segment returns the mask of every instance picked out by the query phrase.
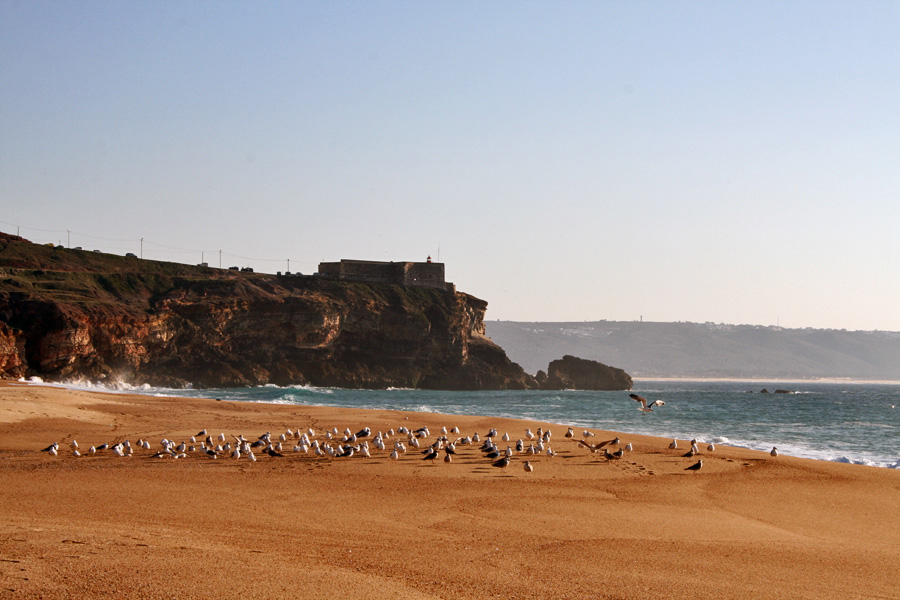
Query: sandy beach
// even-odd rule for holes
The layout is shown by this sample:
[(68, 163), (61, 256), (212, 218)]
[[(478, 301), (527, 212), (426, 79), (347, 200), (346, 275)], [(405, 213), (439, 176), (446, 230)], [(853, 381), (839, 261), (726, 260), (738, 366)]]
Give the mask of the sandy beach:
[[(687, 441), (670, 451), (671, 440), (596, 430), (591, 444), (618, 436), (634, 450), (610, 461), (564, 437), (566, 426), (497, 418), (262, 404), (89, 392), (7, 383), (0, 386), (0, 598), (262, 598), (305, 597), (636, 599), (689, 598), (745, 599), (900, 598), (900, 474), (895, 470), (800, 459), (726, 447), (686, 459)], [(413, 447), (397, 461), (388, 456), (396, 435), (370, 457), (332, 458), (293, 452), (294, 440), (285, 441), (283, 458), (259, 453), (257, 462), (191, 453), (184, 459), (152, 458), (163, 438), (188, 442), (200, 429), (254, 439), (264, 433), (313, 428), (322, 442), (327, 429), (358, 431), (368, 425), (374, 432), (429, 426), (428, 446), (445, 427), (484, 437), (491, 427), (510, 435), (512, 446), (527, 430), (550, 429), (556, 457), (515, 455), (506, 469), (497, 468), (473, 445), (458, 445), (452, 462), (428, 461)], [(142, 439), (150, 440), (151, 450), (136, 449), (132, 457), (85, 453), (90, 446)], [(58, 441), (58, 457), (40, 450)], [(701, 471), (684, 470), (702, 457)], [(73, 456), (72, 439), (86, 455)]]

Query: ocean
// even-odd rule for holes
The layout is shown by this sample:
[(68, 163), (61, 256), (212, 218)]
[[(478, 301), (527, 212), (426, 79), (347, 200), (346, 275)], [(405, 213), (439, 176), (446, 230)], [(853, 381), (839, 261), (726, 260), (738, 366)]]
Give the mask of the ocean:
[[(626, 392), (562, 391), (498, 391), (454, 392), (399, 389), (381, 390), (353, 390), (294, 386), (286, 387), (270, 386), (205, 390), (133, 388), (124, 391), (160, 395), (215, 398), (239, 401), (413, 411), (532, 419), (569, 426), (701, 441), (767, 451), (776, 446), (782, 455), (900, 469), (900, 384), (792, 382), (702, 381), (674, 381), (638, 380), (633, 391), (651, 400), (661, 399), (667, 403), (644, 415)], [(760, 393), (763, 388), (792, 390), (791, 394)]]

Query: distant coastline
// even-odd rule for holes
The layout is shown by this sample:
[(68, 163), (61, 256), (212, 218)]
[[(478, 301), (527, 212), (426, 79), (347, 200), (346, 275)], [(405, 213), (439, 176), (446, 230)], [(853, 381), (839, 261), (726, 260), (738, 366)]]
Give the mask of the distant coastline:
[(701, 380), (821, 381), (900, 382), (900, 332), (872, 331), (850, 331), (830, 329), (793, 329), (747, 325), (727, 325), (711, 323), (620, 322), (614, 321), (578, 322), (520, 322), (487, 320), (485, 324), (487, 336), (505, 349), (509, 357), (529, 372), (533, 372), (553, 357), (570, 354), (624, 369), (636, 380), (668, 378)]
[(698, 382), (713, 383), (722, 382), (770, 384), (777, 383), (793, 384), (798, 383), (837, 384), (882, 385), (900, 385), (900, 380), (876, 380), (845, 378), (789, 378), (785, 379), (777, 378), (736, 378), (728, 377), (714, 378), (686, 377), (633, 377), (634, 382), (648, 382), (653, 381), (676, 382), (682, 381), (687, 382)]

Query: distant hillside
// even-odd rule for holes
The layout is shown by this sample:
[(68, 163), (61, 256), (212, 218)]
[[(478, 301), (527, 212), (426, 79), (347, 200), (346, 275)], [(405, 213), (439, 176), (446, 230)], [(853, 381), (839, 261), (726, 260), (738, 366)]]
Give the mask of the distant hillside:
[(900, 332), (872, 332), (713, 324), (609, 321), (562, 323), (487, 321), (485, 334), (505, 349), (510, 359), (520, 364), (527, 372), (535, 373), (554, 358), (566, 354), (599, 361), (623, 369), (635, 377), (711, 377), (789, 379), (822, 378), (829, 377), (880, 380), (900, 380)]

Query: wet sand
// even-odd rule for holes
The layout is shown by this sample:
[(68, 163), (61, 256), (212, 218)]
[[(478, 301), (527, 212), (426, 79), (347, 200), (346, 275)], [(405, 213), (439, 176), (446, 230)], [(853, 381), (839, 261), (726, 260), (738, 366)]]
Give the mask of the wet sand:
[[(635, 447), (620, 460), (607, 460), (564, 437), (565, 426), (497, 418), (278, 405), (96, 393), (30, 385), (0, 384), (0, 598), (390, 597), (395, 598), (690, 598), (745, 599), (899, 598), (900, 587), (900, 471), (801, 459), (726, 447), (686, 459), (687, 441), (669, 451), (671, 440), (596, 430), (592, 443), (618, 436)], [(262, 433), (314, 428), (322, 441), (325, 429), (413, 429), (428, 425), (433, 442), (443, 426), (484, 436), (491, 427), (518, 440), (527, 429), (550, 428), (555, 458), (514, 456), (508, 468), (498, 469), (474, 446), (459, 446), (452, 463), (425, 461), (413, 447), (396, 462), (386, 452), (335, 460), (292, 452), (293, 442), (285, 442), (284, 458), (257, 453), (258, 460), (210, 459), (195, 452), (183, 460), (151, 458), (163, 437), (179, 442), (203, 429), (255, 439)], [(83, 452), (91, 445), (148, 439), (153, 447), (122, 459), (107, 451), (75, 458), (68, 443), (75, 439)], [(55, 441), (60, 444), (59, 457), (39, 451)], [(700, 472), (684, 470), (699, 458), (705, 462)], [(529, 474), (522, 467), (527, 457), (535, 467)]]

